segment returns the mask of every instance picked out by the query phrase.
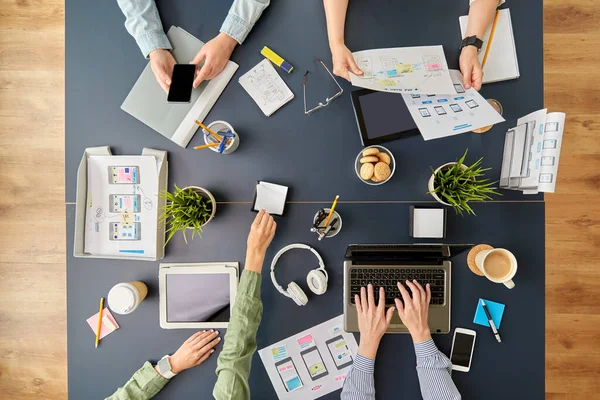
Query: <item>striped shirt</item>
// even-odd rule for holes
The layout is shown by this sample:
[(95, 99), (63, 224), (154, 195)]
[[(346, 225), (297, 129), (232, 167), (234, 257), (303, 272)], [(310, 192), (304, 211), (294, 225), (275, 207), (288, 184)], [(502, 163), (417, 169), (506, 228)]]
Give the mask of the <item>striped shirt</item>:
[[(424, 400), (460, 400), (461, 396), (451, 378), (451, 372), (452, 364), (446, 356), (438, 350), (432, 339), (431, 339), (425, 342), (415, 344), (417, 371), (421, 392)], [(350, 372), (346, 378), (341, 395), (341, 400), (375, 400), (374, 371), (375, 360), (357, 354)]]

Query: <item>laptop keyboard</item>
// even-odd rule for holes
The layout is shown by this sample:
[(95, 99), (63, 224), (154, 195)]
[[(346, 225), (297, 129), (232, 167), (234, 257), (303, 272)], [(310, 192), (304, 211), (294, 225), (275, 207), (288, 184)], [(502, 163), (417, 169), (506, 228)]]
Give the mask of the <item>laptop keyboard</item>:
[(383, 287), (385, 290), (386, 304), (393, 305), (395, 298), (403, 299), (397, 286), (397, 282), (401, 282), (410, 294), (411, 292), (410, 288), (406, 285), (405, 280), (416, 280), (424, 287), (429, 282), (432, 296), (430, 304), (435, 305), (443, 305), (445, 296), (445, 273), (443, 269), (433, 267), (421, 268), (390, 267), (368, 268), (354, 267), (350, 269), (350, 300), (353, 305), (355, 302), (355, 294), (360, 295), (361, 287), (367, 287), (368, 284), (372, 284), (374, 288), (375, 301), (378, 302), (379, 298), (379, 288)]

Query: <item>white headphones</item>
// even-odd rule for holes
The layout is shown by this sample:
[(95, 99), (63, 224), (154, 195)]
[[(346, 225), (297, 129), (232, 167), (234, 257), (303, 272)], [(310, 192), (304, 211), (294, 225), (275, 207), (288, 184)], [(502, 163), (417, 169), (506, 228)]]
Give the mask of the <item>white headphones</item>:
[(290, 282), (286, 291), (278, 283), (275, 277), (274, 270), (276, 264), (279, 258), (286, 252), (293, 249), (302, 249), (309, 250), (317, 257), (319, 264), (319, 268), (311, 270), (307, 276), (307, 283), (311, 291), (318, 295), (324, 294), (327, 289), (328, 275), (325, 269), (324, 263), (321, 257), (316, 250), (307, 245), (301, 244), (291, 244), (281, 249), (275, 256), (271, 264), (270, 275), (275, 288), (281, 293), (287, 297), (291, 298), (297, 305), (302, 306), (306, 305), (308, 303), (308, 299), (304, 291), (294, 282)]

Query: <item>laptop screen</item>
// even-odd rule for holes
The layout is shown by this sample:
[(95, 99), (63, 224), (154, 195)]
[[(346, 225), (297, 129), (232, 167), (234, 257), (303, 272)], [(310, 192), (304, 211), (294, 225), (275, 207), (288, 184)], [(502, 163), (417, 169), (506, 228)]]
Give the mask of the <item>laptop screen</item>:
[(448, 260), (466, 250), (474, 246), (470, 244), (455, 244), (451, 245), (441, 244), (392, 244), (374, 245), (366, 244), (364, 245), (349, 245), (346, 252), (346, 258), (355, 262), (370, 263), (408, 263), (431, 264), (438, 264), (444, 260)]

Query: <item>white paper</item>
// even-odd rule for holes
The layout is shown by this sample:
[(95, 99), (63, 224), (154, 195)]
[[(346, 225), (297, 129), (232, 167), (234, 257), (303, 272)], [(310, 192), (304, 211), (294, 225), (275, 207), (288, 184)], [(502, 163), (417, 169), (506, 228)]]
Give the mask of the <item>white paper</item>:
[(239, 83), (259, 106), (261, 110), (267, 117), (271, 115), (285, 104), (293, 99), (294, 95), (276, 71), (271, 62), (267, 59), (263, 59), (260, 63), (239, 78)]
[[(488, 83), (508, 80), (518, 78), (520, 75), (515, 44), (511, 18), (509, 9), (499, 10), (499, 15), (487, 60), (483, 68), (483, 84)], [(487, 48), (492, 27), (491, 23), (483, 37), (482, 51), (479, 54), (479, 60), (482, 64)], [(466, 37), (466, 32), (468, 21), (468, 16), (460, 16), (459, 21), (462, 38)]]
[(402, 94), (404, 100), (424, 139), (428, 140), (451, 136), (471, 131), (483, 127), (505, 121), (503, 117), (473, 88), (465, 90), (462, 84), (462, 74), (457, 70), (449, 70), (453, 85), (453, 94), (443, 95), (411, 94)]
[[(90, 156), (87, 161), (87, 169), (88, 173), (87, 182), (88, 189), (86, 207), (85, 240), (84, 252), (96, 255), (108, 255), (125, 257), (130, 256), (156, 257), (157, 216), (158, 198), (158, 167), (155, 156)], [(113, 223), (121, 224), (123, 218), (120, 211), (115, 212), (109, 203), (111, 195), (139, 195), (139, 202), (138, 211), (132, 211), (133, 217), (133, 224), (139, 224), (139, 240), (111, 240), (111, 228)], [(109, 168), (114, 166), (129, 167), (137, 167), (139, 174), (139, 183), (123, 184), (111, 184), (109, 180)]]
[(444, 209), (415, 208), (413, 212), (413, 237), (418, 238), (444, 238)]
[(425, 94), (438, 93), (455, 93), (442, 46), (432, 46), (410, 47), (366, 50), (352, 53), (354, 58), (364, 75), (360, 77), (350, 73), (351, 83), (356, 86), (379, 91), (398, 93), (421, 93)]
[[(338, 369), (326, 342), (334, 337), (341, 335), (350, 354), (346, 355), (338, 353), (335, 357), (346, 357), (353, 360), (358, 350), (358, 345), (353, 334), (345, 332), (340, 328), (343, 324), (343, 314), (337, 317), (259, 350), (259, 355), (272, 383), (277, 395), (280, 400), (304, 400), (315, 399), (342, 388), (346, 376), (350, 370), (351, 365)], [(286, 349), (288, 358), (277, 362), (282, 362), (291, 358), (291, 362), (280, 364), (279, 368), (290, 366), (282, 371), (285, 379), (293, 378), (294, 366), (302, 385), (293, 390), (287, 391), (274, 360), (274, 354), (279, 352), (283, 345)], [(311, 377), (306, 363), (312, 364), (319, 361), (319, 354), (328, 373), (321, 372), (320, 376), (315, 374), (314, 381)], [(316, 346), (318, 353), (313, 351), (303, 357), (300, 353)], [(313, 344), (309, 344), (312, 340)]]
[(547, 114), (546, 122), (544, 126), (544, 137), (542, 145), (542, 151), (538, 190), (541, 192), (554, 192), (556, 184), (559, 160), (566, 115), (560, 112), (556, 112)]
[(254, 206), (254, 210), (258, 211), (264, 208), (269, 214), (278, 215), (282, 215), (283, 213), (287, 196), (288, 187), (261, 181), (257, 184), (256, 191), (256, 198)]
[(528, 150), (529, 148), (529, 162), (525, 161), (523, 165), (526, 169), (520, 182), (519, 189), (524, 190), (531, 189), (537, 191), (539, 174), (540, 172), (542, 152), (542, 144), (544, 136), (544, 125), (547, 115), (547, 109), (541, 109), (521, 118), (517, 121), (517, 125), (527, 124), (527, 132), (529, 139)]

